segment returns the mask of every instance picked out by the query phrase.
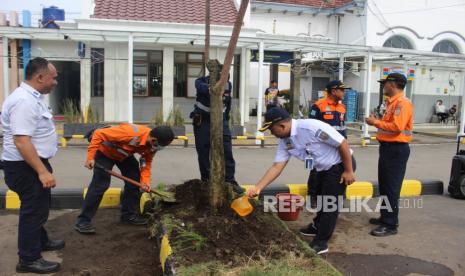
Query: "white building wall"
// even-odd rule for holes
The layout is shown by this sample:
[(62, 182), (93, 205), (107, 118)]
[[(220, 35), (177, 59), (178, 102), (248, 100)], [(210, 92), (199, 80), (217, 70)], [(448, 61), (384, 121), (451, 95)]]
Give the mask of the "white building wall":
[(251, 27), (259, 29), (269, 34), (285, 35), (290, 36), (304, 36), (308, 35), (317, 38), (330, 38), (333, 42), (336, 38), (337, 22), (335, 17), (328, 17), (324, 14), (315, 16), (308, 14), (299, 15), (296, 13), (283, 14), (282, 12), (272, 12), (268, 13), (267, 11), (259, 10), (251, 13), (250, 25), (247, 27)]
[[(409, 39), (413, 44), (415, 49), (420, 50), (431, 51), (436, 43), (444, 39), (450, 39), (461, 49), (462, 53), (465, 49), (465, 8), (463, 1), (451, 0), (435, 1), (413, 0), (409, 1), (395, 0), (388, 1), (380, 0), (368, 0), (367, 19), (367, 45), (374, 46), (382, 46), (385, 41), (393, 35), (401, 35)], [(437, 35), (443, 32), (450, 32), (439, 35)], [(392, 30), (386, 32), (389, 28), (393, 28)], [(451, 32), (453, 32), (460, 34), (458, 35)]]
[(67, 61), (72, 60), (78, 60), (79, 58), (77, 50), (78, 42), (74, 41), (64, 41), (66, 40), (61, 41), (43, 40), (31, 40), (31, 58), (38, 57), (42, 57), (52, 61), (55, 60)]
[(105, 45), (104, 84), (104, 121), (119, 121), (123, 122), (128, 120), (127, 116), (128, 112), (127, 101), (128, 103), (128, 95), (127, 91), (128, 83), (128, 74), (127, 70), (128, 66), (128, 47), (127, 43), (109, 43)]

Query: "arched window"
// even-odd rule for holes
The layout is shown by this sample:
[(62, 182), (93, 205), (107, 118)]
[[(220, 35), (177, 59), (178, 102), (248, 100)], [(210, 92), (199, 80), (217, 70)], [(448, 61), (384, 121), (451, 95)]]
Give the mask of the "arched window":
[(401, 36), (397, 35), (390, 37), (388, 40), (387, 39), (383, 45), (383, 47), (397, 48), (408, 49), (413, 49), (413, 47), (411, 43), (405, 38)]
[(452, 41), (448, 40), (442, 40), (435, 45), (433, 49), (433, 52), (447, 53), (452, 54), (460, 54), (460, 51), (456, 45)]

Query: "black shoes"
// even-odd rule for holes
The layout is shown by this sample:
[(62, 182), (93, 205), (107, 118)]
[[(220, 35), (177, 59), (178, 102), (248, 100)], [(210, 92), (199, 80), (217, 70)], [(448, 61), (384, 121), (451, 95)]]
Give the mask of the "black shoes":
[(397, 229), (395, 228), (391, 228), (381, 225), (370, 232), (371, 235), (378, 237), (383, 237), (391, 235), (393, 235), (397, 234)]
[(234, 192), (240, 195), (244, 193), (245, 191), (246, 190), (242, 188), (236, 181), (232, 181), (231, 183), (230, 181), (230, 185), (232, 185), (232, 188)]
[(315, 252), (315, 253), (319, 255), (321, 254), (325, 254), (329, 252), (328, 246), (326, 245), (318, 245), (314, 244), (312, 245), (311, 243), (311, 247)]
[(121, 218), (121, 222), (127, 224), (139, 226), (142, 225), (147, 225), (148, 223), (148, 219), (144, 217), (137, 215), (132, 216), (127, 218)]
[(42, 247), (42, 251), (54, 251), (62, 249), (65, 247), (65, 241), (61, 240), (48, 240)]
[(81, 222), (83, 223), (76, 223), (76, 225), (74, 227), (75, 230), (81, 234), (89, 235), (91, 234), (95, 234), (95, 229), (90, 223), (86, 222)]
[(377, 225), (381, 225), (382, 223), (380, 218), (370, 218), (369, 221), (370, 224)]
[(16, 267), (16, 272), (21, 273), (30, 273), (45, 274), (57, 272), (60, 270), (60, 264), (56, 262), (48, 261), (47, 261), (42, 258), (41, 258), (34, 261), (25, 261), (20, 259)]
[(316, 236), (317, 232), (317, 228), (315, 227), (313, 223), (312, 223), (307, 226), (307, 227), (300, 229), (300, 234), (304, 235), (305, 236)]

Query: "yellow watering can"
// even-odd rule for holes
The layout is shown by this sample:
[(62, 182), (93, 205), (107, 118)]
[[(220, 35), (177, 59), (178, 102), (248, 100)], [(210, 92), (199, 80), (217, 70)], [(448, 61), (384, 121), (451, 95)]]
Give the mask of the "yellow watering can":
[(249, 201), (249, 199), (247, 195), (245, 195), (236, 199), (232, 202), (230, 207), (239, 215), (242, 217), (249, 215), (253, 210), (253, 207)]

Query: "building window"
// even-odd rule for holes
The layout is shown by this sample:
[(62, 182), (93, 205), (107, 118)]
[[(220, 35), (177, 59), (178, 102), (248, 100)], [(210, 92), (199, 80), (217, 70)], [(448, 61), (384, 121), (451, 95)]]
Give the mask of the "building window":
[(133, 56), (133, 96), (141, 96), (160, 97), (162, 96), (162, 92), (163, 58), (162, 51), (134, 51)]
[(411, 43), (404, 37), (397, 35), (390, 37), (383, 45), (383, 47), (395, 48), (408, 49), (413, 49), (413, 47)]
[(174, 97), (195, 97), (196, 92), (195, 87), (195, 81), (196, 79), (205, 75), (204, 69), (203, 58), (203, 53), (175, 52), (174, 61)]
[(104, 97), (104, 48), (91, 48), (91, 58), (90, 56), (91, 62), (91, 97)]
[(460, 54), (460, 51), (456, 45), (452, 41), (448, 40), (442, 40), (435, 45), (433, 49), (433, 52), (447, 53), (452, 54)]

